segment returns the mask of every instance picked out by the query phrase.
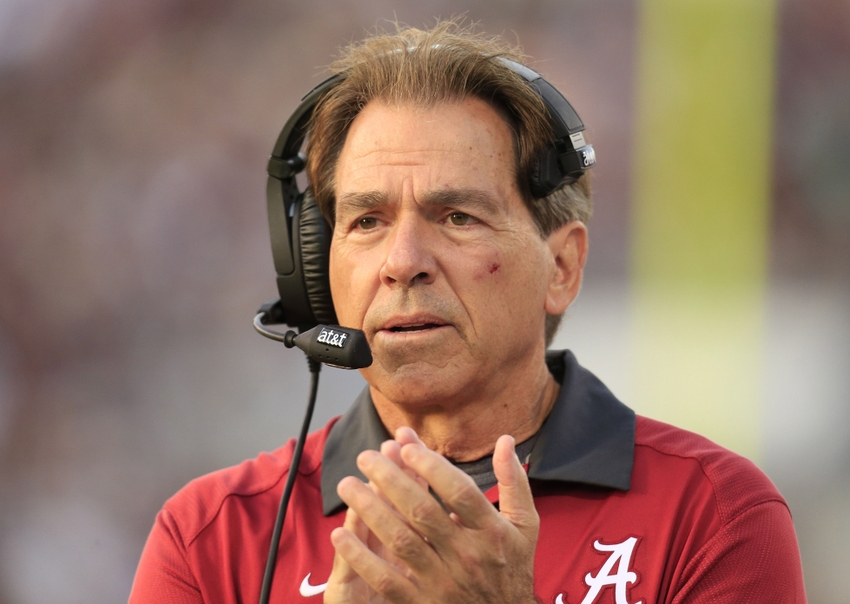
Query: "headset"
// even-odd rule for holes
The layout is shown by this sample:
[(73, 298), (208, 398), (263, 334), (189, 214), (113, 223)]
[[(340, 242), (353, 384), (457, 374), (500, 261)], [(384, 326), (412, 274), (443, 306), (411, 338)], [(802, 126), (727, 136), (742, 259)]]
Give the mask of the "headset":
[[(306, 156), (301, 149), (307, 134), (307, 126), (315, 108), (324, 95), (346, 77), (345, 72), (326, 79), (307, 94), (284, 126), (274, 146), (267, 168), (267, 205), (272, 251), (280, 298), (270, 300), (260, 310), (263, 324), (286, 324), (302, 332), (321, 324), (335, 325), (337, 321), (330, 290), (328, 270), (331, 227), (321, 214), (309, 186), (304, 191), (300, 191), (295, 176), (305, 168)], [(530, 68), (504, 58), (496, 57), (501, 63), (519, 75), (538, 93), (548, 112), (554, 141), (538, 160), (532, 172), (530, 188), (533, 197), (543, 198), (560, 188), (575, 181), (596, 163), (595, 150), (584, 139), (584, 125), (575, 110), (558, 90)]]

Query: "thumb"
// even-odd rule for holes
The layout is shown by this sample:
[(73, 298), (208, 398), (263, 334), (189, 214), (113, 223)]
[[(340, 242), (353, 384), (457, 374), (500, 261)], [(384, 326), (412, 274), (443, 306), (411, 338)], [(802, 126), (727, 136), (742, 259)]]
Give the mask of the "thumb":
[(526, 538), (534, 542), (537, 537), (539, 526), (539, 517), (536, 511), (532, 494), (527, 475), (520, 462), (515, 452), (515, 442), (512, 436), (504, 435), (497, 440), (493, 456), (493, 468), (499, 485), (499, 506), (501, 515), (511, 522)]

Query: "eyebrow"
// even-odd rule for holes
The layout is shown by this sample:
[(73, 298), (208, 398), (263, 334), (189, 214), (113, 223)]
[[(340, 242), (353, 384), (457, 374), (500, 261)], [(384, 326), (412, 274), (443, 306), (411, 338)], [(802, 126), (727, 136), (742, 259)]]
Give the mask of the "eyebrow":
[(337, 214), (340, 210), (353, 211), (368, 211), (380, 206), (388, 203), (388, 194), (378, 191), (367, 191), (365, 192), (353, 192), (342, 195), (337, 202)]
[(423, 203), (430, 206), (435, 206), (452, 207), (462, 210), (467, 209), (476, 210), (484, 213), (491, 214), (496, 211), (500, 204), (491, 193), (479, 189), (464, 188), (460, 189), (449, 189), (433, 191), (429, 192), (424, 196)]
[[(423, 196), (422, 203), (427, 206), (452, 207), (459, 209), (469, 209), (492, 214), (500, 204), (490, 193), (479, 189), (463, 188), (429, 191)], [(353, 192), (342, 195), (337, 202), (337, 212), (368, 211), (389, 203), (389, 196), (383, 191), (366, 191), (364, 192)]]

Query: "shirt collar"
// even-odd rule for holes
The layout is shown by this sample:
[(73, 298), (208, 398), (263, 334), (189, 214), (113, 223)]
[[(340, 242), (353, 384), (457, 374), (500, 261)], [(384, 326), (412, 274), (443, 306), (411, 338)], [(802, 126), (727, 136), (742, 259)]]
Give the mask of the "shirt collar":
[[(629, 490), (634, 451), (635, 413), (615, 397), (599, 379), (578, 364), (570, 351), (550, 351), (545, 358), (550, 371), (562, 385), (552, 410), (542, 426), (528, 461), (528, 476), (535, 480), (570, 482), (623, 490)], [(323, 451), (321, 484), (324, 515), (329, 516), (345, 506), (335, 490), (341, 478), (352, 475), (366, 480), (356, 466), (356, 455), (367, 449), (378, 450), (382, 442), (390, 438), (374, 407), (367, 387), (358, 397), (352, 406), (332, 427)]]

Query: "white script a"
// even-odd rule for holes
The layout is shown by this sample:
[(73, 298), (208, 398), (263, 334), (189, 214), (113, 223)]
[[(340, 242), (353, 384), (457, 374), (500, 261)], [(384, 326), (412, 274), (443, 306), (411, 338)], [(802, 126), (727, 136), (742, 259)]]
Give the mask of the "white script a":
[[(590, 588), (580, 604), (593, 604), (604, 588), (612, 585), (615, 590), (615, 604), (632, 604), (627, 601), (626, 594), (627, 584), (634, 584), (637, 579), (636, 573), (629, 570), (634, 547), (637, 542), (637, 538), (631, 537), (621, 543), (613, 544), (604, 544), (597, 540), (592, 544), (598, 552), (612, 552), (595, 577), (589, 572), (585, 577), (585, 582)], [(556, 604), (563, 604), (563, 598), (560, 594), (556, 600)], [(615, 565), (617, 565), (616, 574), (610, 574)], [(642, 604), (642, 602), (637, 602), (633, 604)]]

